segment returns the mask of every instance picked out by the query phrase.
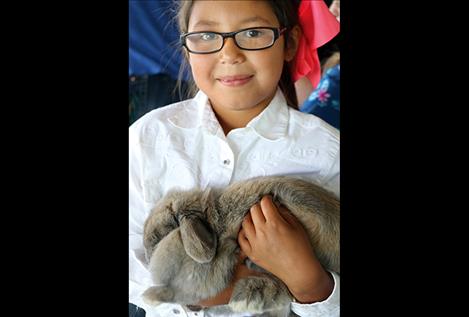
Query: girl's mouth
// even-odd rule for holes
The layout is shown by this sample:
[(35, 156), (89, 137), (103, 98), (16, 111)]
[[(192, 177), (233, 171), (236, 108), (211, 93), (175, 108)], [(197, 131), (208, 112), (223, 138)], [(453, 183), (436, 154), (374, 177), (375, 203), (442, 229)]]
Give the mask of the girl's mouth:
[(234, 87), (241, 86), (249, 82), (253, 77), (253, 75), (237, 75), (235, 76), (225, 76), (217, 78), (218, 81), (222, 84), (229, 87)]

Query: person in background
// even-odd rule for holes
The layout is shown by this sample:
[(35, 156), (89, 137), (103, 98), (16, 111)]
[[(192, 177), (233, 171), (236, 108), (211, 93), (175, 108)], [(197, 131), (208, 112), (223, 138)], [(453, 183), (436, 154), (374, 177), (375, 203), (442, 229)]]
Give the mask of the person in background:
[(340, 53), (336, 52), (324, 63), (323, 70), (323, 74), (317, 87), (310, 95), (300, 107), (300, 111), (316, 115), (317, 116), (336, 128), (340, 130)]
[[(334, 51), (338, 50), (335, 39), (340, 30), (340, 24), (327, 6), (324, 1), (302, 1), (300, 5), (299, 14), (299, 20), (303, 33), (299, 46), (298, 52), (294, 62), (294, 67), (293, 78), (295, 85), (299, 106), (303, 103), (317, 86), (321, 78), (321, 63), (331, 55)], [(321, 16), (317, 16), (317, 12), (321, 12)]]
[[(293, 0), (255, 0), (223, 1), (193, 0), (179, 2), (178, 18), (184, 55), (190, 67), (196, 93), (193, 98), (156, 109), (144, 115), (129, 127), (129, 301), (145, 310), (148, 317), (159, 316), (255, 316), (249, 312), (233, 313), (227, 305), (234, 281), (257, 273), (247, 268), (243, 260), (243, 254), (276, 276), (285, 283), (295, 300), (286, 307), (285, 315), (335, 317), (340, 315), (340, 276), (335, 272), (326, 271), (318, 261), (301, 224), (283, 207), (277, 207), (268, 195), (253, 206), (243, 222), (238, 238), (241, 254), (231, 285), (217, 295), (190, 306), (168, 303), (154, 307), (144, 302), (141, 295), (152, 283), (145, 258), (142, 235), (144, 223), (154, 205), (171, 190), (221, 188), (238, 181), (265, 175), (290, 175), (316, 183), (340, 197), (340, 133), (317, 117), (299, 111), (292, 74), (320, 76), (314, 62), (305, 69), (304, 64), (295, 57), (303, 36), (298, 21), (298, 3)], [(314, 7), (316, 31), (331, 34), (321, 23), (335, 27), (336, 19), (332, 16), (333, 23), (329, 24), (330, 12), (322, 1), (313, 1), (324, 5)], [(276, 245), (276, 252), (272, 252), (272, 245)], [(302, 1), (300, 5), (312, 1)]]
[(182, 57), (178, 48), (179, 38), (176, 21), (172, 20), (174, 8), (174, 0), (147, 1), (129, 0), (129, 126), (144, 114), (154, 109), (184, 99), (187, 83), (182, 81), (180, 90), (175, 89)]
[[(315, 80), (318, 78), (304, 77), (300, 78), (295, 84), (299, 101), (300, 111), (316, 115), (339, 130), (340, 126), (340, 54), (337, 42), (338, 36), (334, 35), (332, 39), (317, 49), (321, 66), (321, 70), (320, 81), (315, 85)], [(330, 13), (340, 22), (340, 0), (334, 0), (328, 2)], [(310, 50), (316, 54), (314, 47)], [(314, 19), (313, 14), (308, 18)]]
[(333, 0), (329, 8), (330, 8), (330, 10), (340, 23), (340, 0)]

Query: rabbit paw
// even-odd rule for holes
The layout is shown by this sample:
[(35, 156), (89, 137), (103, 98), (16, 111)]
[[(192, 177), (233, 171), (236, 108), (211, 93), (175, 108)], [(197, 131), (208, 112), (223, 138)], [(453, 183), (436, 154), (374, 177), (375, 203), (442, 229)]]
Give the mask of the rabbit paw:
[(264, 276), (260, 277), (251, 277), (239, 280), (236, 284), (233, 290), (232, 296), (229, 303), (231, 309), (236, 312), (243, 312), (260, 313), (265, 311), (281, 309), (290, 304), (292, 299), (285, 285), (280, 281), (268, 276)]
[(163, 286), (152, 286), (145, 291), (142, 296), (145, 303), (152, 306), (156, 306), (162, 303), (167, 302), (171, 302), (173, 298), (174, 293), (173, 292), (170, 288)]

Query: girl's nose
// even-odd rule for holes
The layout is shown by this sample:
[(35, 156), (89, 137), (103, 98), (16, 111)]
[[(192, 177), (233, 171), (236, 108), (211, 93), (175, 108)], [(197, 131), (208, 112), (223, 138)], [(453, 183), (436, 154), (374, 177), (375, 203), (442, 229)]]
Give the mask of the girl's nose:
[(243, 62), (245, 58), (243, 53), (241, 49), (237, 46), (234, 40), (234, 38), (226, 38), (225, 41), (224, 45), (221, 51), (220, 52), (220, 59), (223, 64), (237, 64)]

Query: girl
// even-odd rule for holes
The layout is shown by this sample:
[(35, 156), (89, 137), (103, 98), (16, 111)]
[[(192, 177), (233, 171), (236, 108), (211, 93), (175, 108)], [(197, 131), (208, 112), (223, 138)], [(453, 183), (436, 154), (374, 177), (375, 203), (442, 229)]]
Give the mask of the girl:
[[(213, 187), (224, 187), (233, 182), (261, 175), (288, 174), (316, 182), (339, 195), (339, 132), (317, 117), (297, 111), (296, 96), (288, 65), (294, 58), (301, 33), (298, 23), (297, 6), (293, 0), (275, 0), (207, 1), (180, 1), (179, 18), (182, 44), (198, 91), (194, 98), (154, 110), (135, 122), (129, 129), (129, 254), (130, 302), (145, 309), (147, 316), (253, 316), (247, 313), (233, 314), (226, 306), (231, 293), (230, 287), (215, 297), (199, 303), (204, 309), (199, 306), (184, 307), (176, 304), (163, 304), (155, 308), (145, 305), (140, 295), (152, 284), (144, 257), (142, 234), (144, 222), (154, 204), (170, 190)], [(264, 197), (260, 203), (253, 206), (243, 223), (238, 239), (243, 254), (282, 280), (296, 300), (291, 305), (291, 311), (300, 316), (339, 316), (339, 275), (333, 272), (326, 272), (318, 262), (301, 226), (283, 207), (277, 208), (269, 197)], [(244, 266), (242, 256), (233, 280), (256, 273)]]

